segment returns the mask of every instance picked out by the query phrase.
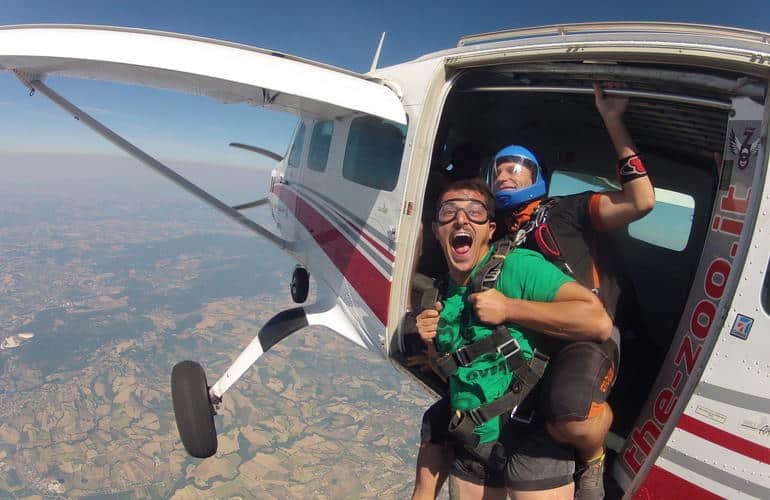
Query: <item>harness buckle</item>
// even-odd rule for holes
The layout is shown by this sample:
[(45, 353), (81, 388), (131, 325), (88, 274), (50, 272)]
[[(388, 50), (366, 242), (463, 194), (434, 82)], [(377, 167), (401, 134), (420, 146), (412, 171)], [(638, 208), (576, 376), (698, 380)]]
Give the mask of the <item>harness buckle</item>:
[(521, 423), (530, 424), (534, 419), (535, 415), (535, 411), (534, 407), (530, 409), (529, 413), (525, 415), (519, 415), (517, 412), (520, 405), (518, 405), (512, 409), (510, 416), (511, 420), (516, 421)]
[(533, 357), (537, 358), (542, 361), (546, 363), (550, 362), (550, 357), (537, 349), (533, 349)]
[(496, 284), (502, 268), (502, 266), (498, 266), (489, 270), (483, 278), (482, 281), (482, 289), (484, 290), (494, 288)]
[(478, 408), (474, 408), (465, 411), (468, 417), (469, 417), (476, 427), (484, 424), (486, 421), (481, 414)]
[[(521, 351), (520, 346), (516, 339), (511, 337), (509, 340), (499, 345), (495, 348), (497, 352), (503, 356), (506, 360), (510, 357)], [(512, 345), (514, 349), (508, 349)]]
[(455, 360), (459, 366), (466, 367), (470, 365), (472, 360), (470, 358), (465, 347), (456, 350), (452, 355)]

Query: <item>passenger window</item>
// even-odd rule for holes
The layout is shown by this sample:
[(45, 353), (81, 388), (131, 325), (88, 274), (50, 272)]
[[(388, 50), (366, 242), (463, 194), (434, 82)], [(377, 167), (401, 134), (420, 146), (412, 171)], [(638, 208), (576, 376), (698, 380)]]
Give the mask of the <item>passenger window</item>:
[(306, 128), (304, 122), (302, 122), (298, 130), (293, 144), (289, 155), (288, 164), (291, 167), (299, 167), (301, 157), (303, 148), (305, 132)]
[[(632, 237), (654, 245), (677, 251), (681, 251), (686, 248), (691, 231), (694, 212), (694, 198), (687, 194), (655, 187), (656, 205), (652, 212), (641, 219), (632, 223), (628, 227), (628, 234)], [(621, 186), (617, 182), (601, 177), (571, 172), (555, 171), (552, 176), (549, 191), (549, 196), (557, 196), (577, 193), (589, 190), (600, 192), (611, 190), (620, 190)]]
[(320, 172), (325, 172), (334, 126), (333, 121), (324, 121), (316, 123), (313, 130), (309, 149), (307, 165), (309, 169)]
[(379, 190), (392, 191), (396, 187), (400, 171), (405, 139), (406, 127), (380, 118), (368, 116), (355, 118), (350, 126), (343, 166), (343, 176), (349, 180)]

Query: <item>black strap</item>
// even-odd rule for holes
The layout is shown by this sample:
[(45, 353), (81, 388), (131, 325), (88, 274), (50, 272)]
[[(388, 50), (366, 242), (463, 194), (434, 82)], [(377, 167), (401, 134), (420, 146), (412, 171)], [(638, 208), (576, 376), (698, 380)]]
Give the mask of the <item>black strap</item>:
[(507, 255), (525, 242), (528, 233), (538, 226), (545, 223), (548, 216), (548, 210), (558, 203), (558, 198), (549, 198), (541, 203), (534, 211), (530, 220), (520, 229), (514, 234), (509, 234), (495, 242), (495, 252), (492, 256), (473, 276), (470, 283), (470, 289), (471, 293), (481, 292), (495, 288), (501, 271)]
[(513, 239), (509, 235), (495, 242), (495, 252), (485, 264), (480, 268), (476, 272), (471, 279), (470, 284), (470, 293), (475, 293), (484, 291), (495, 288), (501, 271), (507, 255), (515, 249), (516, 245)]
[(526, 363), (526, 359), (521, 352), (519, 344), (510, 334), (507, 328), (503, 325), (498, 325), (492, 334), (476, 342), (460, 348), (454, 352), (438, 358), (435, 363), (436, 368), (445, 379), (455, 373), (459, 367), (468, 367), (479, 357), (486, 354), (497, 352), (504, 356), (510, 369), (513, 373)]
[(477, 426), (482, 424), (497, 416), (518, 406), (521, 401), (525, 398), (544, 374), (549, 358), (536, 350), (532, 358), (518, 370), (514, 374), (514, 378), (509, 389), (503, 396), (488, 404), (472, 409), (466, 411)]
[(514, 378), (509, 389), (504, 395), (492, 402), (477, 408), (461, 411), (457, 409), (450, 420), (449, 431), (459, 443), (474, 447), (479, 444), (479, 437), (475, 432), (475, 428), (498, 416), (510, 411), (512, 415), (530, 393), (544, 373), (549, 358), (535, 349), (534, 355), (514, 373)]

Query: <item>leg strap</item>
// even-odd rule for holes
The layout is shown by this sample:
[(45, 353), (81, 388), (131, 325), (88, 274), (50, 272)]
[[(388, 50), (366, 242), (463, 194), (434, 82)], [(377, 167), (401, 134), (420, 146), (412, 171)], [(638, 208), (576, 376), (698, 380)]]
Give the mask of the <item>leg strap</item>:
[(490, 403), (464, 411), (456, 410), (450, 419), (449, 430), (458, 442), (467, 446), (476, 447), (479, 443), (479, 436), (475, 432), (475, 428), (498, 416), (510, 411), (512, 416), (520, 405), (533, 389), (538, 380), (543, 376), (549, 357), (535, 350), (533, 357), (513, 372), (513, 380), (509, 389), (503, 396)]

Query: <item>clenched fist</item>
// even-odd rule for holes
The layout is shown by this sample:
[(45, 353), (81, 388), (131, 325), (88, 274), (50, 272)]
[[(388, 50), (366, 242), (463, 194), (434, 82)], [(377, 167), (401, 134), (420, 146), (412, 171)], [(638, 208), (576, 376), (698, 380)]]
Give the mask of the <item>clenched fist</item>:
[(436, 337), (439, 320), (439, 315), (443, 307), (442, 302), (435, 302), (435, 309), (425, 309), (415, 317), (416, 321), (417, 330), (422, 340), (429, 345), (433, 344), (433, 339)]
[(496, 289), (491, 289), (481, 292), (472, 294), (468, 297), (468, 301), (473, 304), (476, 315), (481, 322), (491, 325), (497, 325), (502, 324), (508, 321), (508, 310), (511, 306), (511, 299), (509, 299)]

